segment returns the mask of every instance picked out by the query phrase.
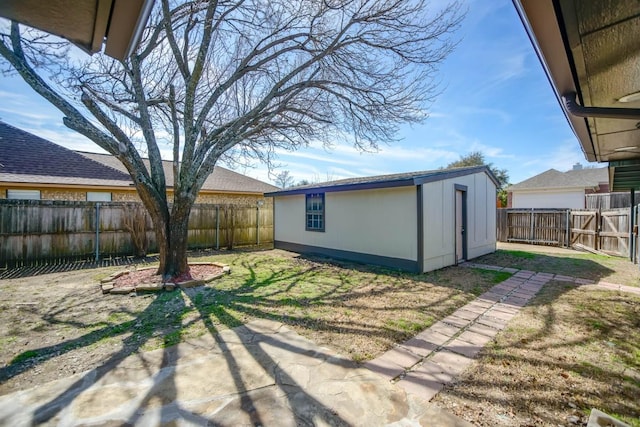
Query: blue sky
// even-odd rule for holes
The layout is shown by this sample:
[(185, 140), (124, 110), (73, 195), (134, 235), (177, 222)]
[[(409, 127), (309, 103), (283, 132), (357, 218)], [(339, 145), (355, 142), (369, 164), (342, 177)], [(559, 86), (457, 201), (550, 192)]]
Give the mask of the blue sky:
[[(442, 66), (440, 71), (441, 93), (430, 109), (430, 116), (424, 124), (402, 128), (399, 142), (381, 146), (378, 153), (360, 153), (348, 144), (336, 141), (331, 151), (315, 145), (295, 152), (280, 152), (278, 158), (279, 170), (289, 170), (296, 182), (303, 179), (314, 181), (432, 169), (438, 168), (472, 151), (482, 151), (489, 162), (508, 170), (511, 183), (516, 183), (549, 169), (569, 170), (575, 162), (587, 163), (555, 97), (514, 8), (510, 0), (469, 0), (467, 16), (457, 36), (461, 38), (459, 46)], [(88, 151), (101, 151), (95, 144), (63, 127), (61, 114), (38, 96), (17, 77), (1, 77), (0, 82), (0, 119), (13, 125), (70, 148)], [(272, 181), (264, 165), (237, 169), (242, 173), (266, 181)]]

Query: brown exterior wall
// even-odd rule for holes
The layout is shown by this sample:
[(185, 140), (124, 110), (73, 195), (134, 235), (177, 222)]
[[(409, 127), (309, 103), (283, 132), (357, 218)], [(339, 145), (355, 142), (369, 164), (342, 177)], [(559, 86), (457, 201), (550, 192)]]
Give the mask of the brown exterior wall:
[[(99, 191), (111, 192), (113, 202), (140, 202), (140, 198), (135, 190), (110, 190), (59, 188), (26, 187), (22, 186), (0, 185), (0, 199), (6, 199), (7, 189), (41, 190), (41, 200), (82, 201), (86, 201), (86, 195), (87, 191)], [(258, 200), (262, 200), (264, 202), (263, 206), (273, 206), (273, 198), (266, 198), (261, 195), (242, 194), (212, 193), (207, 192), (199, 195), (195, 202), (199, 204), (227, 204), (232, 205), (255, 206)], [(173, 196), (170, 191), (169, 197)]]

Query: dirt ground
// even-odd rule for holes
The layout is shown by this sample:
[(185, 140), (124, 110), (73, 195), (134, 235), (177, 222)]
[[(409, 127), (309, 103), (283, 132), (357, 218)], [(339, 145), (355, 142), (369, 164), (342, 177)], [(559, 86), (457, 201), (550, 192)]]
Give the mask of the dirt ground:
[[(284, 322), (302, 335), (358, 361), (368, 360), (416, 334), (510, 275), (504, 273), (454, 267), (420, 275), (304, 257), (276, 250), (213, 256), (197, 261), (216, 261), (231, 264), (232, 274), (205, 286), (191, 290), (129, 296), (101, 295), (98, 282), (122, 267), (75, 271), (0, 281), (0, 395), (30, 387), (109, 363), (133, 353), (169, 346), (192, 337), (239, 325), (258, 317)], [(480, 426), (534, 426), (583, 425), (592, 406), (620, 417), (635, 426), (640, 424), (640, 297), (555, 282), (548, 285), (482, 352), (477, 362), (454, 384), (435, 397), (435, 403)], [(624, 270), (620, 261), (572, 254), (526, 252), (519, 248), (482, 257), (478, 262), (548, 268), (580, 277), (589, 273), (600, 279), (632, 277), (633, 272)]]
[(297, 257), (282, 251), (264, 251), (201, 258), (197, 261), (218, 261), (231, 265), (232, 273), (204, 286), (183, 291), (138, 294), (134, 297), (123, 295), (102, 295), (98, 284), (100, 280), (121, 269), (116, 267), (60, 273), (0, 281), (0, 394), (31, 387), (41, 383), (93, 368), (136, 352), (169, 346), (190, 338), (236, 326), (257, 318), (266, 318), (283, 322), (320, 345), (327, 346), (358, 361), (372, 359), (398, 342), (404, 341), (471, 300), (509, 274), (461, 268), (450, 268), (423, 275), (411, 274), (352, 264), (344, 264)]
[(509, 324), (505, 330), (498, 334), (495, 341), (483, 349), (477, 361), (452, 385), (436, 396), (434, 403), (479, 426), (558, 426), (585, 425), (592, 408), (597, 408), (634, 426), (640, 426), (640, 297), (588, 287), (576, 287), (565, 282), (550, 282)]

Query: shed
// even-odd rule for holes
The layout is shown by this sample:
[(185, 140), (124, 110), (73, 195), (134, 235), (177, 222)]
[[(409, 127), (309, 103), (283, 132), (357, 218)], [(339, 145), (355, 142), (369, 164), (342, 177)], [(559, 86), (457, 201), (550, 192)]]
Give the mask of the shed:
[(370, 264), (375, 264), (415, 272), (425, 272), (451, 265), (496, 251), (496, 190), (498, 182), (487, 166), (471, 167), (347, 179), (303, 186), (264, 194), (274, 198), (274, 244), (276, 248), (302, 253), (316, 254)]

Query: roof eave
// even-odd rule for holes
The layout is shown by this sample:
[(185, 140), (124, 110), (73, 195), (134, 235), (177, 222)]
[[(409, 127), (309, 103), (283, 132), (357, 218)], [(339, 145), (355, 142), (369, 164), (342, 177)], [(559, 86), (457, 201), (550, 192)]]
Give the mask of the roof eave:
[(538, 58), (541, 64), (564, 116), (578, 140), (586, 160), (593, 162), (599, 161), (596, 149), (592, 139), (587, 119), (575, 116), (570, 113), (562, 99), (562, 95), (573, 92), (577, 93), (580, 100), (583, 100), (579, 84), (574, 77), (574, 68), (570, 61), (572, 54), (568, 49), (560, 27), (555, 6), (553, 0), (512, 0)]
[(322, 185), (265, 193), (265, 197), (270, 197), (329, 192), (353, 191), (375, 189), (414, 186), (432, 182), (474, 174), (480, 172), (485, 172), (493, 183), (498, 187), (499, 183), (496, 177), (486, 165), (473, 167), (457, 169), (445, 169), (420, 176), (382, 181), (355, 183), (339, 185)]

